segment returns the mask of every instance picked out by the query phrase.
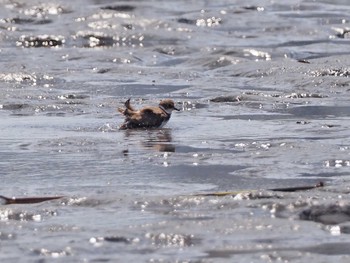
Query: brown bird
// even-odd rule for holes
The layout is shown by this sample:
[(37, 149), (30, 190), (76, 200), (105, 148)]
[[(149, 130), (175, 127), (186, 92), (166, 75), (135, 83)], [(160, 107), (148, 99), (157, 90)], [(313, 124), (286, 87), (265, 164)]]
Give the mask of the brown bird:
[(179, 111), (179, 109), (175, 107), (174, 101), (170, 99), (165, 99), (159, 102), (158, 107), (154, 106), (148, 106), (141, 109), (137, 110), (130, 105), (130, 98), (124, 104), (127, 109), (118, 108), (118, 111), (125, 116), (125, 122), (121, 125), (119, 129), (126, 130), (124, 129), (147, 128), (161, 128), (170, 120), (171, 114), (173, 110)]

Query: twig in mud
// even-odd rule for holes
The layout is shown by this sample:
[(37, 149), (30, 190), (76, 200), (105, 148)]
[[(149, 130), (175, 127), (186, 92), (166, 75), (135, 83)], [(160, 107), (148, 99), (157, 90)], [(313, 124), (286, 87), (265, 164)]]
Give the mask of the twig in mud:
[(0, 204), (4, 205), (15, 204), (31, 204), (43, 202), (51, 200), (59, 199), (64, 197), (65, 196), (45, 197), (30, 197), (18, 198), (14, 197), (10, 198), (0, 195)]
[(318, 183), (315, 185), (309, 186), (293, 187), (281, 188), (267, 189), (270, 191), (288, 192), (304, 191), (313, 189), (317, 188), (324, 187), (324, 183), (322, 181)]
[(220, 197), (231, 195), (229, 196), (235, 196), (239, 194), (245, 193), (249, 193), (253, 191), (245, 190), (243, 191), (235, 191), (221, 192), (205, 193), (198, 194), (194, 194), (194, 196), (205, 197), (213, 196)]
[[(267, 191), (282, 192), (291, 192), (304, 191), (311, 190), (317, 188), (324, 187), (324, 183), (321, 181), (315, 185), (307, 186), (294, 187), (278, 188), (267, 189)], [(239, 194), (253, 192), (258, 190), (254, 190), (248, 191), (250, 190), (245, 190), (244, 191), (240, 191), (220, 192), (209, 193), (197, 194), (193, 195), (196, 196), (203, 196), (201, 197), (213, 196), (220, 197), (227, 196), (232, 195), (230, 196), (235, 196)]]

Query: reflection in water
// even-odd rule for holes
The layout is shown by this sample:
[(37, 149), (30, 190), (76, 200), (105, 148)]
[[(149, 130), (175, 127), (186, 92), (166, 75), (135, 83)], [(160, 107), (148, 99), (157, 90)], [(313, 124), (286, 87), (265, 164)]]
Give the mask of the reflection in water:
[(140, 135), (142, 131), (142, 136), (144, 137), (142, 141), (142, 145), (146, 148), (151, 148), (157, 151), (162, 152), (175, 152), (175, 145), (170, 142), (172, 142), (172, 138), (171, 129), (157, 129), (143, 130), (137, 129), (139, 130), (126, 130), (125, 132), (125, 136), (128, 137), (139, 135)]

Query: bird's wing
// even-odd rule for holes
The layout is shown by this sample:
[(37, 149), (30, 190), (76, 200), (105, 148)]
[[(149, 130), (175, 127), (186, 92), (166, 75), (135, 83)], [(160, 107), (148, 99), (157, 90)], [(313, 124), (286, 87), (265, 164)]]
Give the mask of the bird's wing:
[(164, 113), (160, 112), (157, 112), (157, 109), (149, 107), (143, 109), (132, 116), (130, 117), (129, 122), (130, 124), (139, 127), (157, 127), (161, 125), (163, 121), (162, 117)]

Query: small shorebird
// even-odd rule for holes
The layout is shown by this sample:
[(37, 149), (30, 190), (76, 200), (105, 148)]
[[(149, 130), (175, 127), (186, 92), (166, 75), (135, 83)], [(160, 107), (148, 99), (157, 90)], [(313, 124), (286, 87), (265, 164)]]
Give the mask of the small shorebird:
[(161, 128), (170, 120), (171, 114), (173, 110), (179, 111), (179, 109), (175, 107), (174, 101), (169, 99), (161, 100), (158, 107), (154, 106), (148, 106), (141, 109), (137, 110), (130, 105), (130, 98), (124, 104), (127, 109), (118, 108), (118, 111), (125, 116), (125, 122), (121, 125), (119, 129), (123, 130), (127, 129), (144, 128)]

